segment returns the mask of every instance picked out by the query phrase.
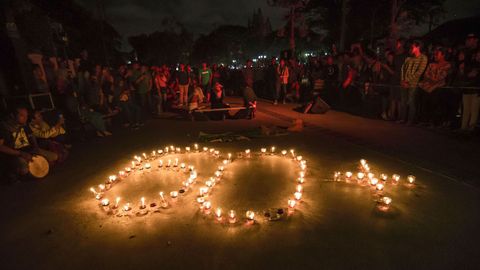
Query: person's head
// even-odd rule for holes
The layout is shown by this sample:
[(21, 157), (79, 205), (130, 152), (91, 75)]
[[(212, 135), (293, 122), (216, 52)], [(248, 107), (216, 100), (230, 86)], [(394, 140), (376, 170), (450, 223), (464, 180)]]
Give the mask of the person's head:
[(102, 70), (102, 66), (98, 64), (95, 66), (95, 70), (98, 75)]
[(435, 62), (441, 62), (445, 61), (446, 54), (447, 50), (445, 48), (441, 47), (438, 48), (437, 47), (434, 53), (434, 58)]
[(223, 86), (218, 82), (216, 82), (214, 86), (214, 90), (217, 92), (221, 92), (223, 90)]
[(326, 57), (326, 61), (327, 65), (333, 65), (334, 63), (334, 61), (333, 56), (330, 55)]
[(88, 51), (84, 49), (84, 51), (83, 49), (80, 53), (80, 57), (85, 60), (88, 59)]
[(28, 112), (27, 108), (23, 106), (18, 106), (20, 107), (15, 108), (14, 113), (14, 117), (16, 122), (20, 125), (24, 125), (27, 123), (28, 119)]
[(181, 71), (185, 71), (185, 64), (181, 63), (180, 62), (179, 68)]
[(283, 67), (285, 66), (285, 61), (286, 60), (282, 59), (280, 61), (280, 66)]
[(461, 62), (465, 60), (465, 52), (464, 50), (460, 50), (457, 55), (457, 59), (460, 63)]
[(271, 63), (272, 65), (276, 65), (277, 62), (276, 57), (272, 57), (271, 59)]
[(465, 41), (465, 46), (470, 49), (475, 48), (477, 48), (478, 44), (478, 36), (473, 33), (472, 33), (468, 35)]
[(38, 122), (43, 121), (43, 115), (41, 110), (34, 110), (32, 117), (32, 119), (34, 122)]
[(246, 62), (246, 66), (248, 67), (252, 67), (253, 63), (254, 62), (250, 59), (249, 58)]
[(411, 43), (410, 48), (410, 54), (417, 57), (421, 54), (422, 46), (423, 48), (423, 43), (419, 40), (415, 40)]
[(394, 52), (391, 52), (391, 51), (386, 54), (386, 59), (388, 63), (393, 63), (394, 59)]
[(207, 69), (207, 63), (206, 62), (202, 62), (202, 67), (203, 69)]
[(400, 38), (401, 39), (397, 39), (396, 42), (395, 47), (395, 51), (402, 52), (404, 51), (405, 41), (404, 39)]

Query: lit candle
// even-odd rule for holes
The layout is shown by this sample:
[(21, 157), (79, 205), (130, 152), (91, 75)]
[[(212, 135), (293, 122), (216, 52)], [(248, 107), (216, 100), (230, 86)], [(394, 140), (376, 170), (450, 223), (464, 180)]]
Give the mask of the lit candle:
[(177, 147), (176, 150), (177, 153), (180, 153), (181, 152), (181, 148)]
[(178, 192), (177, 191), (173, 191), (171, 192), (170, 193), (170, 197), (174, 199), (178, 197)]
[(97, 194), (96, 190), (92, 187), (91, 186), (90, 190), (94, 195), (98, 195)]
[(185, 169), (186, 168), (186, 164), (185, 163), (181, 163), (180, 165), (181, 169)]
[(156, 151), (155, 150), (151, 152), (153, 153), (151, 154), (154, 158), (156, 155)]
[(290, 199), (289, 198), (288, 203), (289, 208), (294, 208), (296, 204), (296, 200)]
[(134, 168), (136, 166), (135, 161), (132, 161), (131, 164), (132, 168)]
[(144, 159), (147, 159), (147, 157), (146, 153), (141, 154), (143, 155)]
[(261, 148), (261, 151), (263, 154), (266, 153), (267, 149), (265, 148)]
[(382, 203), (386, 205), (390, 205), (392, 201), (393, 200), (389, 197), (382, 197), (381, 200)]
[(368, 162), (364, 159), (361, 159), (360, 162), (361, 166), (365, 166), (367, 163)]
[(215, 175), (218, 179), (221, 175), (221, 172), (219, 171), (215, 171)]
[(119, 203), (121, 199), (120, 197), (116, 197), (114, 208), (118, 208)]
[(163, 160), (159, 160), (158, 167), (163, 167)]
[(334, 173), (334, 181), (340, 180), (341, 172), (337, 171)]
[(345, 173), (345, 176), (348, 178), (346, 179), (350, 179), (352, 176), (353, 175), (352, 172), (349, 171)]
[(201, 187), (200, 186), (199, 191), (200, 196), (203, 196), (207, 194), (209, 190), (209, 188), (207, 187)]
[(204, 152), (208, 151), (208, 147), (203, 147), (203, 151), (206, 151)]
[(105, 199), (102, 199), (101, 202), (102, 206), (108, 206), (109, 205), (109, 201), (106, 197)]
[(230, 153), (228, 153), (228, 160), (231, 160), (232, 156), (232, 154)]
[(282, 150), (281, 153), (284, 157), (287, 153), (287, 151), (286, 150)]
[(159, 192), (159, 194), (161, 198), (162, 202), (165, 202), (164, 193), (163, 192)]
[(126, 167), (125, 170), (128, 174), (129, 173), (131, 172), (131, 168), (130, 167)]
[(187, 147), (185, 148), (187, 152), (190, 152), (191, 148), (190, 150), (190, 147)]
[(380, 183), (378, 183), (377, 185), (376, 183), (376, 188), (378, 191), (382, 191), (384, 188), (384, 184)]
[(372, 173), (368, 173), (367, 176), (369, 179), (373, 179), (375, 175)]
[(294, 196), (297, 201), (301, 200), (302, 196), (302, 193), (300, 192), (296, 192), (295, 191)]
[(161, 150), (157, 150), (157, 152), (159, 155), (163, 154), (163, 150), (159, 149)]
[(145, 198), (143, 197), (141, 197), (141, 204), (140, 208), (142, 209), (146, 208), (145, 202)]
[(236, 221), (236, 212), (234, 210), (230, 210), (228, 215), (229, 217), (229, 223), (235, 223)]
[(303, 190), (303, 186), (299, 184), (299, 185), (296, 186), (296, 191), (298, 192), (302, 192)]
[(100, 190), (100, 192), (103, 192), (105, 189), (105, 185), (101, 184), (99, 185), (98, 186)]
[(198, 144), (194, 144), (194, 147), (197, 152), (199, 148)]
[(214, 153), (216, 156), (219, 156), (220, 152), (221, 151), (215, 150)]
[(370, 179), (370, 182), (372, 186), (376, 186), (378, 183), (378, 179), (377, 178), (374, 178)]
[(300, 171), (299, 176), (301, 177), (299, 178), (304, 178), (305, 176), (305, 172), (304, 171)]
[(124, 211), (130, 211), (131, 209), (130, 203), (126, 203), (123, 208)]
[(290, 149), (290, 154), (291, 152), (292, 157), (295, 157), (295, 153), (293, 149)]
[(120, 177), (124, 177), (125, 176), (125, 172), (123, 171), (119, 171), (119, 175)]
[(396, 174), (395, 173), (392, 177), (393, 180), (397, 183), (398, 183), (400, 179), (400, 175)]
[(228, 160), (223, 160), (222, 164), (223, 163), (225, 165), (229, 164), (228, 163)]
[(169, 152), (169, 148), (167, 147), (165, 147), (165, 153), (168, 153)]
[(274, 154), (276, 148), (273, 146), (271, 148), (271, 153)]
[(151, 168), (151, 164), (149, 163), (147, 163), (144, 165), (145, 169), (150, 169)]
[(386, 174), (381, 174), (380, 177), (383, 181), (387, 181), (388, 177)]
[(217, 208), (215, 211), (215, 215), (218, 221), (219, 219), (219, 222), (222, 218), (222, 210), (221, 208)]
[(305, 180), (304, 179), (303, 177), (299, 177), (298, 179), (297, 177), (297, 182), (301, 184), (303, 184)]
[(203, 208), (206, 210), (210, 210), (211, 208), (211, 202), (210, 201), (207, 201), (203, 202)]
[(413, 184), (415, 181), (416, 177), (412, 175), (408, 175), (407, 178), (407, 179), (410, 184)]
[(178, 158), (175, 158), (174, 167), (177, 167), (178, 166), (178, 162), (179, 162)]
[(359, 180), (363, 180), (363, 179), (365, 175), (363, 172), (358, 172), (357, 175), (357, 179)]
[(246, 149), (248, 150), (245, 150), (245, 153), (247, 157), (250, 157), (250, 149)]
[(115, 175), (111, 175), (110, 177), (109, 175), (109, 180), (111, 183), (115, 182), (115, 181), (117, 177)]
[(250, 211), (246, 211), (246, 216), (249, 221), (254, 221), (255, 215), (255, 213), (253, 211), (249, 210)]
[(205, 183), (207, 187), (212, 187), (213, 186), (213, 182), (211, 181), (206, 181)]
[(300, 161), (304, 158), (301, 156), (297, 156), (296, 160), (297, 158), (297, 161)]
[(203, 204), (204, 201), (205, 203), (205, 198), (203, 197), (197, 197), (197, 201), (199, 204)]
[(219, 166), (218, 169), (220, 172), (224, 171), (224, 167), (223, 166)]
[(169, 159), (167, 164), (166, 167), (170, 167), (171, 165), (171, 159)]

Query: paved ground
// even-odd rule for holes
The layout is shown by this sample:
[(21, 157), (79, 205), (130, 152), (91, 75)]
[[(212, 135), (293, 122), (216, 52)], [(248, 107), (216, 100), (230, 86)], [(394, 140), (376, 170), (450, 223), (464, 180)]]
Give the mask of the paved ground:
[[(332, 111), (325, 115), (302, 115), (291, 111), (291, 106), (277, 106), (261, 103), (256, 120), (230, 120), (223, 122), (192, 122), (172, 119), (152, 120), (140, 131), (119, 130), (112, 138), (75, 146), (71, 159), (46, 179), (1, 188), (0, 204), (3, 209), (0, 236), (2, 269), (104, 269), (108, 268), (129, 269), (157, 268), (172, 269), (200, 268), (219, 269), (323, 269), (341, 268), (356, 269), (477, 269), (480, 262), (479, 234), (480, 216), (480, 194), (475, 181), (479, 171), (478, 142), (462, 140), (448, 135), (417, 128), (410, 128), (376, 120), (370, 120)], [(122, 167), (136, 154), (165, 145), (185, 145), (195, 143), (199, 131), (213, 132), (240, 131), (266, 124), (287, 125), (293, 119), (299, 117), (305, 120), (307, 128), (301, 133), (230, 143), (212, 144), (223, 152), (274, 145), (279, 149), (292, 147), (308, 159), (309, 168), (303, 201), (294, 214), (279, 222), (260, 221), (255, 225), (226, 226), (215, 223), (212, 218), (199, 213), (194, 194), (189, 193), (177, 202), (177, 206), (162, 213), (132, 218), (107, 216), (99, 207), (87, 188), (103, 181), (108, 175)], [(241, 210), (251, 208), (260, 209), (285, 206), (285, 199), (291, 196), (292, 180), (296, 173), (292, 164), (272, 157), (258, 162), (239, 161), (228, 168), (224, 181), (219, 186), (211, 203)], [(393, 199), (392, 207), (387, 213), (377, 211), (375, 201), (378, 194), (369, 187), (348, 183), (331, 182), (333, 170), (354, 170), (360, 158), (367, 158), (374, 170), (381, 172), (417, 175), (417, 183), (414, 188), (404, 184), (388, 185), (384, 193)], [(153, 173), (146, 177), (137, 176), (131, 183), (120, 183), (114, 192), (133, 201), (141, 196), (154, 198), (160, 189), (172, 190), (178, 187), (174, 174), (166, 175), (163, 183), (154, 182), (161, 176)], [(213, 161), (191, 156), (185, 160), (197, 166), (201, 179), (217, 164)]]

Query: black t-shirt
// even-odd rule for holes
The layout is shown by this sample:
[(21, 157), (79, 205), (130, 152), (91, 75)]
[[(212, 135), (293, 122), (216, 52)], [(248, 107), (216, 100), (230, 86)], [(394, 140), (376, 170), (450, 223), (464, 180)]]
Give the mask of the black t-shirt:
[(33, 146), (28, 138), (32, 135), (32, 132), (28, 125), (24, 126), (20, 126), (12, 122), (14, 121), (7, 121), (1, 123), (0, 130), (0, 139), (4, 140), (3, 144), (9, 147), (13, 148), (17, 150), (27, 151), (32, 150)]
[(177, 72), (176, 76), (180, 85), (187, 85), (189, 82), (189, 75), (187, 71), (177, 71)]

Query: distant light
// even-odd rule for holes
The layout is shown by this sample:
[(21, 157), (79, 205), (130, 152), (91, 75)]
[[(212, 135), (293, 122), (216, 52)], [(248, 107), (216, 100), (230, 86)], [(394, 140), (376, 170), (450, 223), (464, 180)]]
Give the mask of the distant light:
[(127, 61), (127, 64), (131, 64), (132, 63), (129, 59), (129, 61)]
[(254, 62), (256, 62), (259, 61), (255, 58), (251, 60)]
[(237, 62), (234, 58), (234, 60), (232, 60), (232, 63), (236, 63)]

